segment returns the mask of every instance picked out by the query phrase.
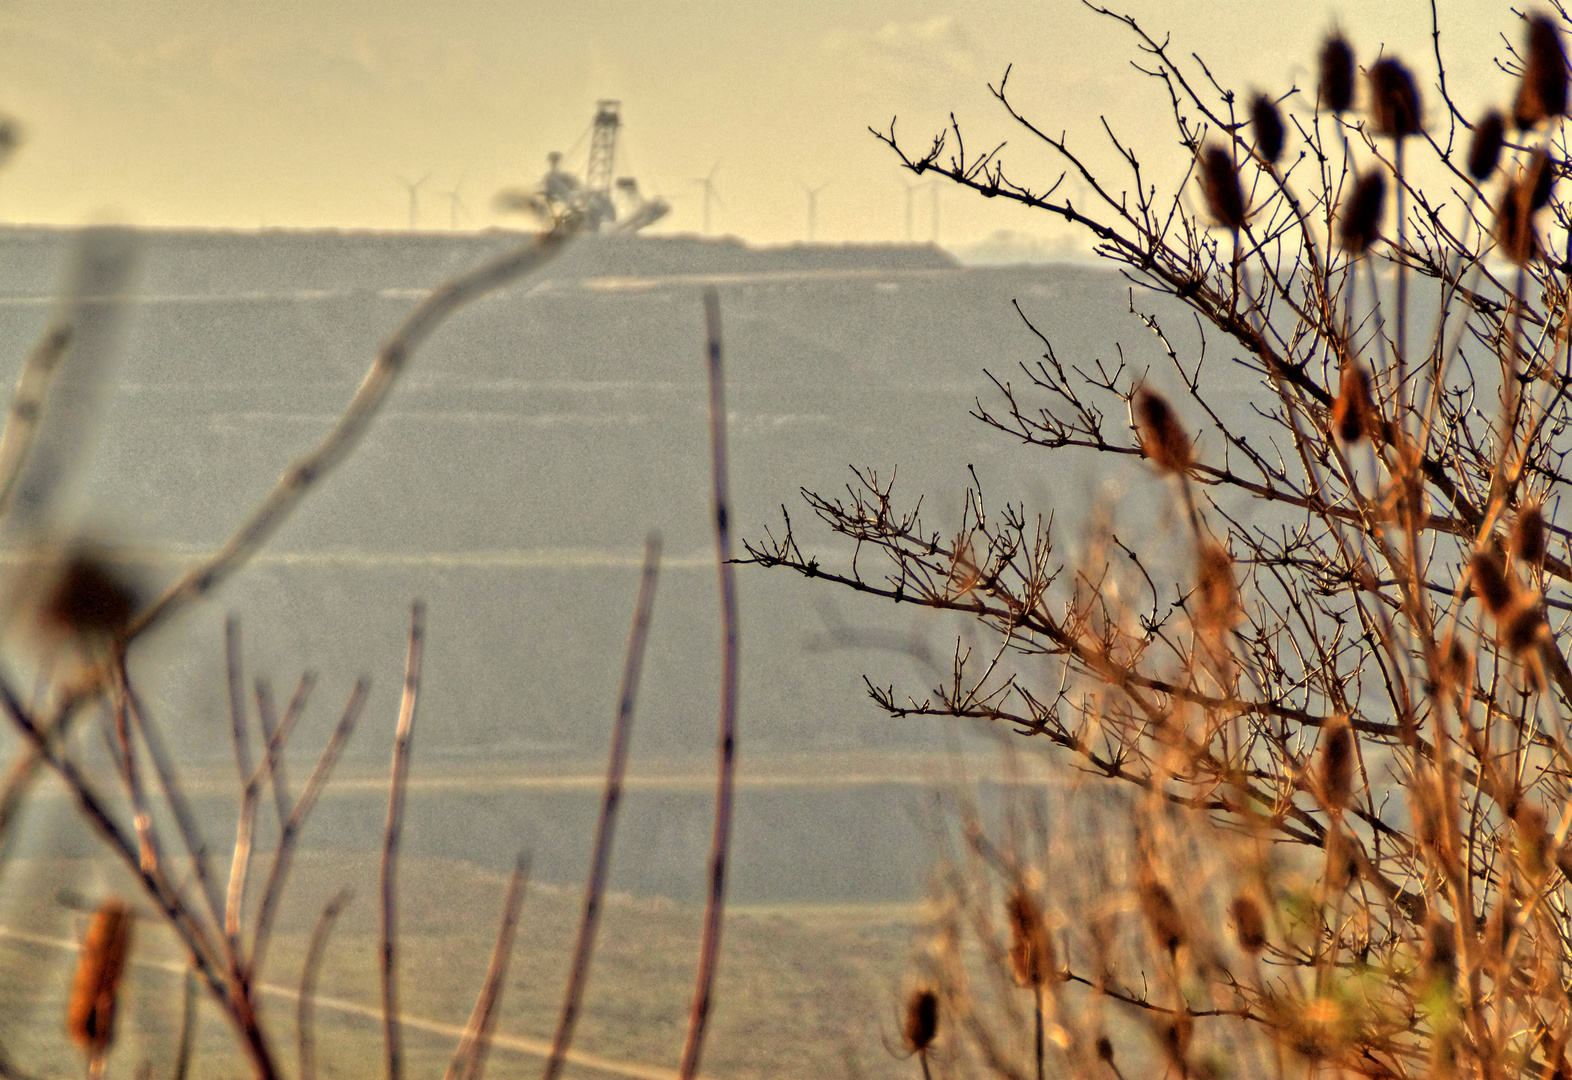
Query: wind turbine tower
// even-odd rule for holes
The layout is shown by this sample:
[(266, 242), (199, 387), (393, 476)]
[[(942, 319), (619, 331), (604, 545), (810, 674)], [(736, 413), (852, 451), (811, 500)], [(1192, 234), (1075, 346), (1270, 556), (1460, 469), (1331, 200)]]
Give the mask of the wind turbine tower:
[(418, 189), (431, 178), (432, 174), (430, 171), (418, 180), (413, 182), (402, 176), (396, 178), (407, 188), (409, 197), (408, 216), (408, 229), (413, 232), (416, 228), (418, 215)]
[(809, 242), (814, 242), (816, 235), (817, 198), (820, 191), (829, 186), (830, 180), (814, 188), (809, 188), (805, 183), (803, 187), (807, 198), (807, 238)]
[(461, 198), (460, 193), (464, 180), (467, 175), (467, 171), (461, 174), (453, 189), (444, 193), (449, 202), (450, 210), (450, 231), (458, 232), (460, 211), (468, 212)]
[(914, 233), (913, 206), (915, 189), (920, 185), (909, 182), (904, 182), (905, 206), (904, 224), (905, 228), (905, 239), (908, 244), (913, 243)]
[(720, 164), (716, 161), (705, 178), (691, 178), (690, 182), (701, 185), (703, 189), (702, 218), (703, 222), (702, 230), (704, 234), (709, 234), (711, 230), (711, 208), (712, 202), (723, 204), (715, 189), (714, 178)]

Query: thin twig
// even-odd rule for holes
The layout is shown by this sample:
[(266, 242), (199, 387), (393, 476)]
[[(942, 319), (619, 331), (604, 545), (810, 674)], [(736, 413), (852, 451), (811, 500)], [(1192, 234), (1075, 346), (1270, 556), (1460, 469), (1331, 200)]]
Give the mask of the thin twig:
[(259, 797), (260, 780), (254, 778), (243, 784), (240, 811), (236, 828), (236, 839), (232, 859), (225, 906), (224, 931), (231, 955), (231, 963), (237, 972), (244, 971), (242, 935), (243, 904), (252, 846), (256, 808)]
[(314, 1019), (314, 998), (319, 970), (333, 924), (353, 897), (353, 891), (345, 887), (332, 898), (321, 913), (313, 933), (303, 967), (297, 1004), (297, 1040), (299, 1056), (299, 1080), (315, 1080), (315, 1048), (312, 1030)]
[(233, 613), (225, 621), (225, 650), (232, 737), (236, 765), (242, 787), (242, 797), (224, 912), (224, 934), (229, 943), (231, 962), (238, 972), (243, 952), (241, 938), (242, 909), (249, 862), (258, 786), (251, 763), (246, 717), (240, 620)]
[(198, 1015), (197, 981), (194, 972), (188, 967), (182, 976), (182, 1016), (173, 1075), (173, 1080), (185, 1080), (188, 1074), (194, 1046)]
[(70, 323), (59, 321), (49, 327), (33, 346), (23, 363), (7, 422), (0, 438), (0, 518), (9, 510), (39, 427), (46, 399), (56, 371), (73, 337)]
[(124, 655), (115, 660), (116, 674), (112, 706), (116, 738), (118, 744), (127, 794), (131, 803), (143, 870), (147, 872), (157, 872), (160, 863), (157, 843), (137, 760), (135, 741), (132, 735), (130, 716), (131, 709), (130, 696), (124, 670)]
[(647, 539), (633, 625), (628, 644), (600, 814), (597, 827), (591, 871), (585, 892), (584, 907), (560, 1018), (543, 1074), (543, 1080), (555, 1080), (563, 1067), (572, 1039), (593, 953), (612, 849), (631, 735), (635, 702), (653, 609), (661, 549), (660, 536), (652, 532)]
[(709, 864), (709, 886), (696, 982), (679, 1072), (680, 1080), (692, 1080), (698, 1073), (707, 1023), (712, 1006), (713, 980), (718, 961), (724, 910), (726, 874), (732, 816), (739, 677), (738, 617), (732, 555), (726, 452), (726, 422), (718, 292), (712, 287), (704, 292), (712, 458), (713, 508), (722, 620), (723, 661), (718, 748), (718, 776), (714, 826)]
[(300, 796), (281, 827), (279, 843), (260, 900), (250, 959), (249, 976), (253, 983), (260, 979), (271, 931), (299, 835), (354, 729), (369, 693), (369, 680), (362, 678), (355, 685), (332, 735), (323, 750)]
[(380, 875), (381, 905), (381, 977), (388, 1080), (402, 1080), (402, 1053), (397, 994), (397, 943), (396, 870), (404, 807), (412, 739), (419, 692), (425, 616), (424, 604), (417, 600), (412, 609), (403, 692), (393, 749), (389, 786), (389, 800)]
[[(268, 680), (258, 677), (254, 685), (254, 695), (257, 707), (259, 725), (264, 741), (264, 765), (274, 797), (277, 820), (281, 828), (289, 813), (289, 795), (283, 755), (294, 721), (299, 715), (298, 711), (288, 713), (281, 721), (277, 716), (276, 707)], [(301, 681), (301, 688), (306, 686), (310, 677), (306, 674)]]
[(122, 666), (121, 673), (131, 714), (153, 767), (165, 800), (176, 823), (215, 928), (222, 927), (223, 903), (211, 865), (208, 845), (180, 782), (178, 774), (157, 725), (148, 714), (126, 672)]
[(142, 242), (132, 230), (101, 226), (80, 232), (72, 256), (65, 301), (52, 326), (25, 361), (4, 435), (0, 437), (0, 507), (10, 536), (33, 544), (50, 542), (61, 527), (72, 528), (75, 524), (62, 518), (62, 495), (85, 478), (83, 466), (95, 440), (109, 367), (117, 351)]
[(521, 852), (517, 857), (487, 974), (465, 1030), (445, 1075), (445, 1080), (481, 1080), (495, 1026), (520, 913), (527, 888), (531, 860), (528, 853)]

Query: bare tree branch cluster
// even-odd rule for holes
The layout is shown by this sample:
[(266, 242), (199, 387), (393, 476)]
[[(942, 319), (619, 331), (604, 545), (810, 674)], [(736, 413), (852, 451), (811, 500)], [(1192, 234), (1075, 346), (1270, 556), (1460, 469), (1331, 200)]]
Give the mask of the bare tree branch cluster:
[[(1090, 540), (1065, 547), (1052, 518), (988, 498), (974, 476), (960, 521), (942, 527), (895, 495), (892, 475), (859, 468), (843, 494), (803, 492), (816, 520), (856, 546), (850, 563), (816, 557), (793, 520), (747, 544), (747, 559), (890, 601), (951, 611), (971, 625), (941, 678), (921, 693), (869, 684), (871, 699), (889, 715), (985, 720), (1052, 745), (1086, 782), (1112, 781), (1127, 830), (1098, 845), (1052, 834), (1085, 857), (1057, 876), (1047, 866), (1068, 856), (989, 840), (980, 813), (961, 810), (963, 844), (949, 862), (928, 983), (952, 1029), (948, 1062), (1012, 1077), (1032, 1074), (1031, 1034), (1008, 980), (984, 993), (960, 943), (982, 948), (1002, 972), (1017, 924), (989, 887), (1039, 906), (1060, 940), (1055, 976), (1035, 992), (1038, 1077), (1046, 1008), (1050, 1058), (1078, 1076), (1123, 1076), (1100, 1016), (1110, 1006), (1146, 1026), (1170, 1072), (1334, 1070), (1381, 1077), (1567, 1075), (1572, 956), (1567, 883), (1572, 871), (1572, 670), (1568, 664), (1572, 534), (1561, 513), (1572, 434), (1572, 206), (1565, 200), (1568, 12), (1524, 17), (1502, 60), (1502, 109), (1471, 120), (1450, 100), (1439, 36), (1423, 78), (1392, 57), (1360, 56), (1337, 34), (1324, 43), (1316, 86), (1246, 99), (1133, 18), (1087, 4), (1129, 34), (1192, 166), (1174, 187), (1154, 182), (1133, 147), (1103, 123), (1121, 172), (1099, 171), (1072, 138), (1032, 119), (1012, 95), (1008, 70), (991, 90), (1012, 126), (1059, 155), (1065, 171), (1042, 186), (1007, 171), (1003, 147), (971, 154), (956, 123), (915, 151), (890, 127), (875, 133), (907, 168), (1064, 218), (1130, 280), (1129, 314), (1156, 338), (1168, 375), (1116, 360), (1067, 357), (1017, 308), (1042, 345), (1040, 358), (991, 376), (996, 394), (972, 416), (1031, 451), (1101, 460), (1112, 475), (1136, 462), (1169, 492), (1172, 528), (1146, 518), (1131, 531), (1089, 522)], [(1061, 194), (1071, 174), (1091, 196), (1080, 205)]]

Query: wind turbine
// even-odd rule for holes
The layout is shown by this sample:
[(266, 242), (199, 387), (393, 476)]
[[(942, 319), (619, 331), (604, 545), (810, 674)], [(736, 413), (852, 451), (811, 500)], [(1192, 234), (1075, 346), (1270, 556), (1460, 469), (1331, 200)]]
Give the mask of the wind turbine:
[(930, 186), (934, 181), (911, 181), (904, 183), (905, 195), (905, 238), (907, 243), (913, 243), (915, 238), (914, 221), (914, 203), (916, 193)]
[(417, 181), (412, 182), (400, 175), (396, 178), (407, 188), (409, 197), (409, 222), (408, 227), (410, 231), (414, 231), (416, 227), (418, 208), (418, 189), (431, 178), (433, 172), (429, 171)]
[(816, 221), (817, 199), (819, 193), (833, 181), (827, 181), (812, 189), (804, 183), (803, 188), (807, 198), (807, 238), (809, 242), (814, 241), (816, 233)]
[(460, 191), (467, 174), (467, 169), (459, 177), (452, 190), (444, 193), (450, 203), (450, 231), (458, 232), (459, 222), (459, 216), (461, 207), (467, 215), (467, 210), (460, 196)]
[(690, 178), (690, 182), (701, 185), (703, 189), (703, 206), (702, 210), (703, 234), (709, 234), (711, 230), (711, 201), (724, 205), (715, 189), (713, 180), (720, 163), (716, 161), (705, 178)]

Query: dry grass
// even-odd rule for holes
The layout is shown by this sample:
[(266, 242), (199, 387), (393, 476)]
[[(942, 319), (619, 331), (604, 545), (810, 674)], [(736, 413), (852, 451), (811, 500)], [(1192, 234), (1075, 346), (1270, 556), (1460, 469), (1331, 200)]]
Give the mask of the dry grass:
[[(809, 911), (731, 915), (705, 1074), (726, 1078), (843, 1075), (849, 1056), (869, 1078), (902, 1075), (903, 1064), (883, 1049), (897, 1037), (890, 1007), (908, 959), (910, 924), (831, 910), (822, 918)], [(672, 1073), (682, 1045), (702, 908), (612, 893), (606, 903), (596, 962), (574, 1046), (579, 1051)], [(318, 1076), (371, 1077), (383, 1074), (377, 981), (376, 857), (308, 854), (300, 855), (290, 900), (281, 911), (270, 963), (279, 985), (293, 991), (317, 913), (338, 888), (347, 883), (357, 891), (328, 945), (317, 1007)], [(507, 875), (467, 863), (408, 855), (402, 860), (402, 1006), (406, 1014), (462, 1028), (492, 946)], [(525, 1054), (501, 1045), (492, 1050), (492, 1067), (508, 1074), (539, 1071), (550, 1045), (580, 912), (578, 890), (535, 883), (524, 906), (497, 1030), (535, 1040), (541, 1051)], [(74, 958), (64, 950), (0, 938), (0, 1042), (34, 1074), (80, 1076), (80, 1059), (61, 1035)], [(135, 966), (129, 974), (121, 1037), (110, 1063), (111, 1075), (127, 1075), (144, 1059), (166, 1072), (176, 1052), (180, 977), (173, 971)], [(57, 938), (73, 938), (87, 918), (53, 901), (61, 888), (81, 890), (103, 877), (86, 862), (56, 860), (12, 867), (14, 875), (41, 903), (12, 917), (14, 928)], [(192, 1076), (244, 1076), (250, 1072), (223, 1020), (205, 1006)], [(457, 1037), (405, 1025), (405, 1065), (411, 1075), (436, 1075), (447, 1067)], [(135, 956), (138, 963), (181, 963), (179, 944), (155, 928), (144, 932)], [(263, 1020), (286, 1041), (292, 1037), (294, 1006), (289, 998), (267, 997)], [(339, 998), (360, 1004), (370, 1015), (347, 1016), (326, 1003)], [(569, 1062), (567, 1075), (614, 1075)]]

